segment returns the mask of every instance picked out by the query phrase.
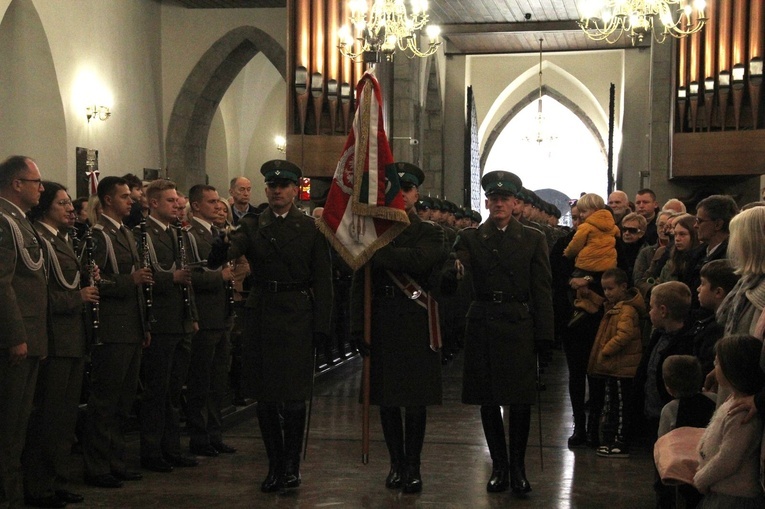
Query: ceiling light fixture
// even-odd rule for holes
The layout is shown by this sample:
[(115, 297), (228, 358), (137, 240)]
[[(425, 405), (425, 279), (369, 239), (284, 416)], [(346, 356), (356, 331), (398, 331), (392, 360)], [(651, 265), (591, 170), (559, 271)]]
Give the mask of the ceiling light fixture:
[[(605, 41), (612, 44), (616, 42), (626, 33), (634, 45), (643, 41), (646, 34), (651, 33), (657, 42), (663, 43), (668, 35), (678, 39), (695, 33), (701, 30), (708, 19), (705, 14), (706, 0), (583, 0), (579, 25), (588, 37), (597, 41)], [(654, 23), (657, 18), (660, 23)]]
[[(354, 60), (361, 58), (366, 62), (391, 61), (397, 48), (409, 58), (429, 56), (436, 52), (441, 43), (438, 39), (440, 34), (440, 27), (428, 24), (428, 0), (411, 0), (411, 15), (407, 10), (404, 0), (375, 0), (370, 11), (367, 0), (350, 0), (349, 5), (351, 14), (349, 19), (355, 29), (355, 37), (347, 24), (341, 27), (338, 33), (339, 42), (338, 47), (343, 55)], [(425, 49), (420, 49), (419, 34), (424, 27), (429, 43)]]

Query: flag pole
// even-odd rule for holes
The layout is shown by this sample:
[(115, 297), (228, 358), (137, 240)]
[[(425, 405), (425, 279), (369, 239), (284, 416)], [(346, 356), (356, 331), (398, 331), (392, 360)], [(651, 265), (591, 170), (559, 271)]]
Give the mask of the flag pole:
[[(369, 443), (370, 401), (370, 356), (367, 355), (363, 357), (363, 373), (362, 371), (363, 383), (362, 436), (362, 463), (366, 465), (369, 461)], [(364, 335), (363, 340), (369, 350), (371, 343), (371, 265), (367, 263), (364, 270)]]

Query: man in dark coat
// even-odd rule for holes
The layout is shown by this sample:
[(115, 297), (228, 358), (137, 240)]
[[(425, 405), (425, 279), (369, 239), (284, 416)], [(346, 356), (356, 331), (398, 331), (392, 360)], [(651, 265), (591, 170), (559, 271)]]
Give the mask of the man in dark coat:
[[(323, 344), (330, 332), (332, 296), (332, 275), (329, 246), (312, 219), (299, 211), (293, 204), (301, 171), (295, 164), (282, 160), (267, 161), (261, 168), (267, 185), (266, 191), (269, 207), (258, 216), (248, 215), (241, 218), (238, 228), (231, 233), (227, 257), (233, 260), (245, 254), (251, 267), (252, 288), (245, 306), (245, 325), (242, 366), (244, 390), (256, 399), (259, 424), (269, 461), (269, 473), (261, 485), (262, 492), (275, 492), (300, 486), (299, 465), (306, 414), (305, 400), (309, 398), (314, 364), (312, 341)], [(210, 268), (218, 267), (225, 257), (220, 257), (226, 244), (216, 244), (208, 259)]]
[[(390, 243), (376, 252), (371, 261), (373, 297), (372, 304), (372, 327), (370, 385), (370, 403), (380, 406), (380, 416), (384, 436), (391, 460), (391, 468), (385, 483), (389, 489), (402, 489), (404, 493), (415, 493), (421, 491), (420, 456), (424, 440), (427, 405), (441, 404), (442, 396), (441, 373), (441, 361), (436, 338), (431, 333), (431, 326), (437, 325), (438, 315), (429, 317), (428, 309), (433, 304), (428, 281), (432, 272), (441, 269), (445, 258), (443, 230), (431, 222), (421, 220), (415, 209), (419, 196), (418, 188), (425, 179), (421, 169), (409, 163), (395, 163), (410, 225)], [(352, 329), (355, 338), (360, 338), (363, 330), (363, 276), (354, 278)], [(401, 407), (406, 407), (403, 424)]]
[[(445, 270), (445, 284), (468, 271), (472, 277), (475, 296), (467, 315), (465, 358), (462, 399), (465, 404), (481, 405), (482, 424), (493, 463), (493, 471), (487, 486), (488, 492), (501, 492), (510, 487), (515, 494), (522, 495), (532, 490), (525, 473), (525, 454), (530, 424), (530, 407), (535, 399), (536, 350), (546, 349), (553, 339), (553, 314), (551, 292), (551, 272), (545, 236), (536, 229), (522, 225), (512, 215), (517, 193), (523, 185), (517, 176), (504, 170), (485, 174), (481, 183), (486, 195), (486, 205), (490, 212), (490, 218), (478, 228), (462, 230), (454, 246), (457, 259), (454, 270)], [(500, 405), (508, 405), (510, 446), (508, 454)]]
[(43, 189), (40, 171), (33, 159), (22, 156), (13, 156), (0, 163), (0, 303), (0, 321), (3, 325), (3, 332), (0, 336), (0, 507), (17, 507), (22, 505), (23, 493), (20, 461), (35, 389), (40, 359), (48, 354), (46, 281), (44, 252), (32, 226), (24, 215), (38, 203)]

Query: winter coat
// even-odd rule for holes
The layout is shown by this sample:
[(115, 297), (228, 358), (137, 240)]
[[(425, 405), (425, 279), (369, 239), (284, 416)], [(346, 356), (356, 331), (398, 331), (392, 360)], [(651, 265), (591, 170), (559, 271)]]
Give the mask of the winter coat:
[(595, 212), (586, 219), (584, 223), (579, 226), (574, 236), (564, 252), (564, 256), (569, 258), (576, 257), (575, 268), (591, 272), (601, 272), (617, 266), (616, 238), (620, 236), (620, 232), (614, 221), (612, 214), (607, 209), (602, 209)]
[(644, 300), (636, 288), (630, 288), (627, 299), (612, 305), (606, 303), (606, 310), (601, 322), (589, 359), (588, 370), (589, 375), (599, 375), (623, 378), (633, 378), (641, 361), (642, 347), (642, 336), (640, 319), (646, 313)]

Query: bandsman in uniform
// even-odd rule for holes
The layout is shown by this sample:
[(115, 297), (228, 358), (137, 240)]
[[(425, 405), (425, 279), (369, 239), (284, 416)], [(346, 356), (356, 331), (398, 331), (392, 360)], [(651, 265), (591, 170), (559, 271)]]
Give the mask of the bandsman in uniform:
[[(190, 437), (190, 453), (197, 455), (214, 457), (221, 453), (233, 453), (237, 450), (223, 442), (221, 409), (226, 387), (226, 381), (231, 350), (229, 336), (235, 314), (233, 272), (230, 263), (218, 270), (213, 270), (202, 267), (194, 268), (191, 276), (199, 320), (199, 331), (192, 337), (191, 356), (187, 386), (187, 426)], [(206, 260), (211, 250), (213, 238), (218, 237), (218, 230), (213, 224), (218, 218), (218, 192), (214, 187), (207, 185), (196, 185), (189, 190), (189, 202), (193, 212), (189, 232), (190, 248), (194, 262)]]
[(66, 465), (74, 437), (82, 386), (86, 348), (86, 335), (83, 318), (83, 305), (98, 302), (98, 290), (96, 286), (83, 284), (88, 278), (81, 274), (81, 266), (72, 244), (73, 238), (68, 234), (70, 214), (75, 210), (65, 187), (54, 182), (44, 182), (44, 190), (38, 203), (29, 214), (48, 254), (49, 263), (48, 294), (51, 316), (49, 351), (46, 361), (41, 365), (35, 399), (35, 408), (30, 419), (29, 432), (23, 456), (25, 495), (27, 505), (51, 507), (83, 501), (83, 497), (65, 489)]
[(48, 338), (45, 259), (38, 236), (25, 214), (38, 203), (43, 188), (40, 170), (32, 159), (24, 156), (11, 156), (0, 164), (0, 304), (0, 322), (4, 328), (0, 340), (0, 507), (20, 507), (23, 503), (21, 457), (34, 395), (40, 359), (47, 355)]
[[(496, 171), (485, 174), (481, 183), (486, 195), (486, 205), (490, 213), (489, 219), (478, 228), (462, 230), (455, 244), (455, 269), (445, 271), (443, 284), (454, 286), (460, 274), (469, 273), (472, 277), (474, 296), (467, 315), (462, 401), (466, 404), (480, 405), (483, 428), (493, 463), (493, 470), (486, 489), (490, 492), (500, 492), (511, 488), (516, 495), (524, 495), (532, 490), (525, 472), (525, 456), (530, 424), (530, 409), (535, 399), (536, 383), (536, 350), (546, 349), (553, 341), (553, 316), (551, 296), (551, 273), (545, 237), (540, 231), (520, 224), (512, 215), (516, 194), (521, 188), (521, 180), (510, 172)], [(506, 405), (509, 416), (509, 452), (505, 436), (501, 405)]]
[(143, 390), (139, 415), (141, 442), (141, 467), (158, 472), (170, 472), (175, 467), (193, 467), (199, 464), (196, 459), (182, 455), (180, 444), (180, 400), (182, 387), (186, 380), (190, 357), (191, 337), (199, 328), (193, 289), (191, 285), (191, 272), (188, 266), (191, 256), (187, 234), (178, 217), (178, 199), (175, 182), (167, 180), (154, 180), (148, 187), (146, 193), (150, 212), (145, 225), (146, 240), (140, 225), (134, 229), (134, 235), (147, 244), (154, 279), (153, 296), (153, 311), (156, 321), (151, 324), (152, 341), (144, 351), (142, 363)]
[[(370, 400), (371, 404), (380, 406), (380, 416), (384, 437), (390, 455), (391, 467), (385, 482), (387, 488), (400, 489), (405, 493), (421, 492), (420, 458), (425, 434), (427, 406), (442, 404), (441, 361), (435, 329), (438, 316), (428, 314), (435, 301), (429, 293), (429, 279), (433, 271), (440, 271), (445, 261), (443, 230), (433, 223), (421, 220), (414, 209), (419, 197), (418, 187), (425, 181), (423, 171), (410, 163), (395, 163), (410, 225), (390, 243), (376, 252), (371, 260), (373, 298), (372, 305)], [(363, 277), (354, 277), (352, 328), (355, 338), (360, 338), (363, 332)]]
[[(263, 164), (261, 171), (265, 178), (268, 207), (259, 216), (247, 215), (241, 218), (238, 228), (231, 233), (227, 259), (235, 259), (244, 254), (248, 259), (252, 273), (252, 288), (246, 303), (243, 362), (243, 381), (246, 391), (257, 400), (257, 412), (260, 429), (269, 461), (269, 471), (261, 486), (262, 492), (277, 492), (300, 486), (300, 458), (306, 415), (306, 401), (309, 397), (314, 368), (313, 344), (325, 344), (331, 328), (332, 278), (329, 245), (317, 228), (313, 219), (300, 212), (293, 203), (297, 195), (301, 168), (285, 160), (273, 160)], [(208, 259), (211, 268), (218, 267), (227, 256), (223, 254), (226, 244), (217, 244)]]
[(141, 286), (153, 282), (151, 269), (141, 268), (135, 240), (130, 230), (122, 224), (122, 218), (129, 215), (132, 203), (127, 183), (123, 178), (109, 176), (102, 179), (98, 186), (98, 195), (102, 208), (101, 217), (93, 228), (94, 255), (103, 282), (99, 290), (101, 323), (99, 332), (100, 344), (94, 344), (91, 353), (90, 395), (88, 400), (83, 449), (85, 464), (85, 483), (104, 488), (119, 488), (124, 481), (141, 480), (142, 474), (126, 470), (125, 460), (125, 429), (135, 400), (140, 366), (142, 346), (147, 346), (152, 339), (145, 320)]

